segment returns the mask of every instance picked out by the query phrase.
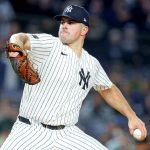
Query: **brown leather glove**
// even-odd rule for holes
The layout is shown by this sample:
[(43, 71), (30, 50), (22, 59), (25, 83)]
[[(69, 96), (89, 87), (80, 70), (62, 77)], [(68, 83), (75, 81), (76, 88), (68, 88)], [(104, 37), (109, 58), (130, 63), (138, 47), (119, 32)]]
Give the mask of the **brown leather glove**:
[[(10, 60), (12, 66), (15, 72), (19, 77), (21, 79), (26, 83), (30, 84), (31, 85), (32, 85), (36, 84), (40, 82), (40, 79), (38, 73), (33, 67), (33, 66), (29, 59), (28, 59), (26, 50), (22, 49), (20, 46), (14, 43), (7, 43), (6, 48), (6, 52), (7, 56)], [(15, 57), (13, 57), (9, 56), (9, 52), (18, 52), (18, 55)]]

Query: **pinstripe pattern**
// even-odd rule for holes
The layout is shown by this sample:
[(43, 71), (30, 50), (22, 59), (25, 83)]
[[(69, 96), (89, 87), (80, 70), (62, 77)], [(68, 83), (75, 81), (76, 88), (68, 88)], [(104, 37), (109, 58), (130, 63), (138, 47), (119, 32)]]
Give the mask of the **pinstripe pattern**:
[(75, 126), (67, 127), (63, 130), (52, 130), (46, 129), (38, 125), (28, 125), (17, 121), (14, 126), (11, 132), (11, 133), (1, 148), (1, 150), (108, 150), (107, 148), (91, 137), (87, 135), (78, 128)]
[[(21, 103), (20, 111), (20, 115), (30, 119), (34, 119), (40, 122), (43, 122), (47, 124), (56, 125), (62, 124), (67, 125), (72, 125), (78, 122), (79, 111), (83, 100), (89, 91), (93, 86), (95, 87), (101, 85), (102, 89), (108, 88), (112, 85), (106, 74), (96, 59), (90, 55), (84, 50), (82, 51), (82, 55), (80, 59), (76, 56), (74, 52), (67, 46), (62, 44), (59, 39), (47, 34), (36, 34), (40, 39), (36, 39), (31, 35), (29, 35), (31, 40), (32, 48), (31, 52), (33, 56), (33, 60), (36, 60), (36, 65), (38, 65), (38, 70), (41, 78), (41, 82), (34, 86), (26, 84), (25, 87)], [(81, 86), (79, 86), (80, 77), (78, 72), (83, 68), (86, 75), (89, 70), (91, 77), (89, 80), (89, 86), (86, 90), (82, 90)], [(61, 55), (61, 51), (62, 52), (68, 55)]]
[(93, 87), (97, 90), (99, 87), (101, 90), (109, 88), (113, 85), (98, 61), (86, 51), (82, 48), (82, 54), (79, 59), (74, 52), (66, 45), (63, 45), (61, 41), (57, 38), (47, 34), (35, 34), (37, 35), (26, 34), (29, 36), (31, 43), (31, 51), (28, 55), (32, 56), (32, 60), (37, 67), (41, 80), (41, 82), (35, 85), (31, 85), (25, 84), (24, 90), (21, 102), (20, 107), (19, 115), (29, 119), (33, 124), (41, 122), (45, 124), (56, 125), (65, 125), (67, 126), (64, 130), (54, 131), (49, 130), (39, 126), (29, 125), (24, 124), (17, 121), (11, 133), (5, 143), (3, 150), (10, 150), (15, 149), (24, 150), (48, 150), (52, 149), (67, 150), (105, 150), (105, 148), (97, 141), (84, 133), (76, 127), (74, 125), (78, 122), (79, 112), (83, 101), (86, 96), (91, 88)]
[(14, 126), (11, 133), (5, 142), (1, 149), (4, 150), (38, 150), (45, 150), (49, 147), (51, 147), (53, 141), (51, 140), (50, 140), (52, 136), (52, 133), (49, 133), (51, 132), (50, 129), (48, 134), (48, 132), (44, 132), (48, 129), (45, 129), (39, 126), (32, 126), (22, 123), (18, 121), (17, 121)]

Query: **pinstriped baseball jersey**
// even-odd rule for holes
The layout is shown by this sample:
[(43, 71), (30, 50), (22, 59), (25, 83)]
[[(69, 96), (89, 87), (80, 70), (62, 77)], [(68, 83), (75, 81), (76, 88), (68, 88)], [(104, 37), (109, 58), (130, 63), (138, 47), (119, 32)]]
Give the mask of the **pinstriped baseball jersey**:
[(31, 44), (31, 51), (29, 55), (31, 54), (33, 63), (37, 67), (41, 80), (41, 82), (35, 85), (25, 85), (20, 107), (20, 115), (30, 119), (38, 122), (42, 122), (46, 124), (57, 125), (63, 124), (64, 125), (73, 125), (77, 123), (82, 102), (92, 87), (96, 89), (100, 88), (101, 90), (109, 88), (112, 86), (112, 82), (110, 81), (102, 67), (98, 61), (86, 51), (82, 48), (82, 53), (80, 58), (66, 45), (61, 42), (59, 38), (53, 36), (48, 34), (26, 34), (29, 36)]

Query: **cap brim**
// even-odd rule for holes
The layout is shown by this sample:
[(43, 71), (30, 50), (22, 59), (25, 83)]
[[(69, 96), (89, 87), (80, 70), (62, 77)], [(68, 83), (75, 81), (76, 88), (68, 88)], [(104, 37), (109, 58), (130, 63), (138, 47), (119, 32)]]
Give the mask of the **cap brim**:
[(64, 16), (60, 15), (56, 15), (55, 17), (54, 15), (54, 19), (58, 21), (61, 21), (61, 18)]
[(57, 15), (53, 17), (55, 18), (54, 19), (58, 21), (62, 21), (61, 20), (62, 17), (66, 17), (70, 19), (74, 20), (78, 22), (80, 22), (80, 21), (69, 16), (65, 15)]
[[(58, 15), (54, 16), (54, 19), (58, 21), (61, 21), (62, 17), (66, 17), (80, 23), (82, 23), (86, 25), (85, 22), (82, 22), (79, 20), (66, 15)], [(88, 24), (87, 26), (89, 26)]]

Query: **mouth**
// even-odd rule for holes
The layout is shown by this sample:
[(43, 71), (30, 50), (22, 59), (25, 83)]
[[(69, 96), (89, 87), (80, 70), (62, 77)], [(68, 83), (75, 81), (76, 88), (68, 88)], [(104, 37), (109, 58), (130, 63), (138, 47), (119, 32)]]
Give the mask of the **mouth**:
[(67, 38), (69, 35), (69, 33), (65, 31), (64, 31), (60, 33), (60, 36), (63, 38)]
[(61, 34), (68, 34), (68, 32), (64, 31), (62, 31)]

